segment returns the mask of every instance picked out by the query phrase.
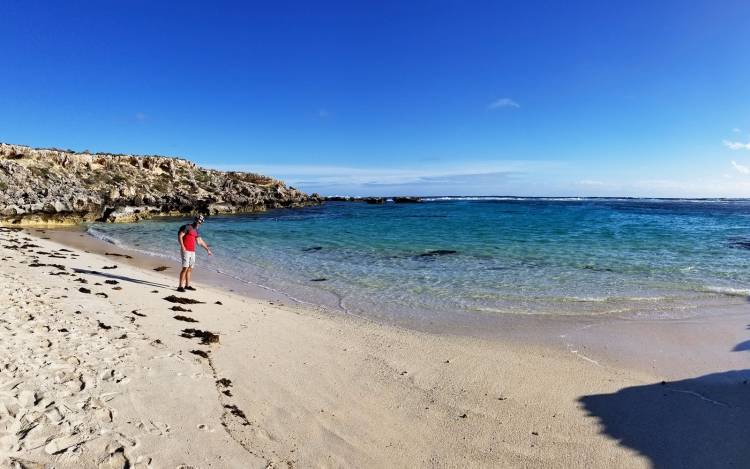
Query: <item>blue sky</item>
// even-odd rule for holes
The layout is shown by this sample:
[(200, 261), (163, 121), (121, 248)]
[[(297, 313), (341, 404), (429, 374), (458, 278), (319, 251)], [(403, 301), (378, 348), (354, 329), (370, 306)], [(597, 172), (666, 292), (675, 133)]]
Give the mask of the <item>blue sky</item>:
[(360, 195), (483, 195), (750, 196), (750, 3), (745, 1), (639, 2), (400, 2), (172, 2), (99, 0), (95, 1), (3, 2), (0, 38), (0, 141), (85, 150), (184, 156), (208, 167), (242, 169), (270, 174), (311, 193)]

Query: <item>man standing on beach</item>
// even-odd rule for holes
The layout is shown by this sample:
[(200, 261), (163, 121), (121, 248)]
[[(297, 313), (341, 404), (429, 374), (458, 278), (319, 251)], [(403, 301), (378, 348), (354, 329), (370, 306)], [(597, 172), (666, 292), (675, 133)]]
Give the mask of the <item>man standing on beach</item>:
[(195, 291), (195, 288), (190, 285), (192, 270), (195, 264), (196, 255), (195, 250), (196, 243), (205, 248), (209, 256), (213, 254), (208, 246), (199, 235), (198, 228), (204, 221), (203, 215), (197, 215), (192, 224), (186, 224), (180, 227), (178, 234), (178, 239), (181, 249), (182, 268), (180, 272), (178, 292), (183, 292), (187, 290)]

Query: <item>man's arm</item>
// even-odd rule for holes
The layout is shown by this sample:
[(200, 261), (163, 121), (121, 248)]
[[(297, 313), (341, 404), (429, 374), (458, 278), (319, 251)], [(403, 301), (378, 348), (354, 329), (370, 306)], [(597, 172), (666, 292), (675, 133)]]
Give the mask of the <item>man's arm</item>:
[(206, 243), (205, 243), (201, 237), (198, 237), (196, 242), (206, 250), (209, 256), (213, 255), (210, 249)]
[(186, 234), (182, 231), (179, 231), (178, 234), (178, 241), (181, 247), (181, 250), (183, 251), (187, 250), (186, 249), (184, 245), (183, 239), (185, 235)]

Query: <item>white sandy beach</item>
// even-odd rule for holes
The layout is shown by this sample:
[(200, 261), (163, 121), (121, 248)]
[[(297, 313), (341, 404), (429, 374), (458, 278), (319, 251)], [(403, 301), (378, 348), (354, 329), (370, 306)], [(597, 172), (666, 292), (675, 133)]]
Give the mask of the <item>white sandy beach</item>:
[[(750, 386), (736, 372), (726, 371), (708, 384), (686, 380), (661, 384), (663, 373), (591, 361), (561, 349), (410, 331), (351, 317), (339, 317), (231, 293), (197, 282), (198, 292), (175, 293), (174, 266), (162, 273), (122, 263), (120, 258), (89, 253), (21, 232), (4, 230), (0, 234), (0, 466), (73, 468), (268, 467), (748, 467), (750, 456), (748, 423)], [(199, 304), (175, 304), (164, 299), (170, 295), (197, 300)]]

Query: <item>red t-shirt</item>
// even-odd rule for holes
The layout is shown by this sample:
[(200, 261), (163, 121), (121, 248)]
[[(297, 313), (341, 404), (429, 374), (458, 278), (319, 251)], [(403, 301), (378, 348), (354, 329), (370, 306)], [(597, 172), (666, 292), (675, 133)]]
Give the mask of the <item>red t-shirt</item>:
[(194, 252), (195, 250), (196, 240), (199, 236), (198, 230), (191, 225), (185, 225), (181, 228), (181, 232), (184, 233), (183, 240), (183, 244), (186, 251)]

